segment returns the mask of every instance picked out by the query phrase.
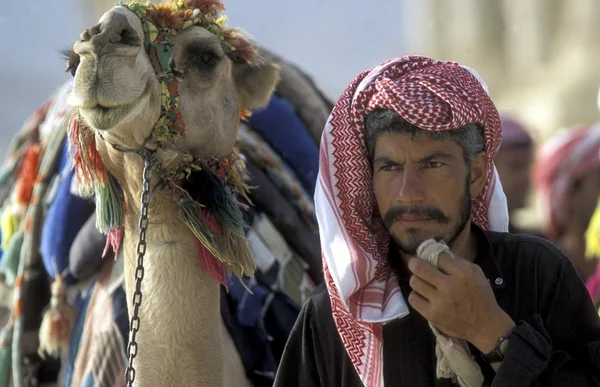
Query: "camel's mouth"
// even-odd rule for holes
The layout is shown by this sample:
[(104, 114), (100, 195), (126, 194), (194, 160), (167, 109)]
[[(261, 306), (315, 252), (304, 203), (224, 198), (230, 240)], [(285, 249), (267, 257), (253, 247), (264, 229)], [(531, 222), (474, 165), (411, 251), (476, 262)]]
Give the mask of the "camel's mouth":
[(107, 130), (115, 128), (121, 124), (134, 118), (139, 115), (148, 102), (150, 95), (150, 85), (148, 84), (142, 94), (136, 100), (131, 103), (117, 106), (112, 106), (108, 107), (100, 104), (90, 107), (80, 107), (79, 112), (89, 126), (97, 130)]

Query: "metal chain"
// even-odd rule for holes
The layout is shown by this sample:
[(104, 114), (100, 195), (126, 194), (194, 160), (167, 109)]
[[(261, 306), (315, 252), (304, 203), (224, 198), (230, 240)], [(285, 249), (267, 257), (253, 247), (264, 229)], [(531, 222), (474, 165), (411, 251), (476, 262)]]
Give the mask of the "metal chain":
[(140, 326), (139, 310), (142, 300), (141, 284), (144, 276), (144, 270), (143, 261), (146, 251), (146, 234), (148, 227), (148, 208), (150, 203), (151, 197), (150, 183), (152, 178), (152, 168), (151, 155), (147, 150), (141, 153), (144, 160), (143, 181), (139, 222), (139, 238), (137, 248), (137, 266), (135, 272), (135, 291), (133, 295), (133, 307), (132, 316), (130, 322), (130, 336), (127, 350), (128, 352), (128, 366), (125, 374), (127, 386), (132, 387), (136, 377), (136, 373), (133, 362), (138, 352), (138, 346), (136, 340), (136, 336)]

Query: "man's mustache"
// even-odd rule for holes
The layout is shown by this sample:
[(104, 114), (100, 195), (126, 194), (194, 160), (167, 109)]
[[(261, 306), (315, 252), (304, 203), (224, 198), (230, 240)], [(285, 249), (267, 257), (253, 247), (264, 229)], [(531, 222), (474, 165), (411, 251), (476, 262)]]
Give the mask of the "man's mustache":
[(387, 211), (383, 218), (384, 224), (390, 229), (396, 219), (405, 215), (409, 215), (426, 219), (431, 219), (443, 224), (447, 224), (450, 220), (441, 210), (435, 207), (413, 206), (395, 206)]

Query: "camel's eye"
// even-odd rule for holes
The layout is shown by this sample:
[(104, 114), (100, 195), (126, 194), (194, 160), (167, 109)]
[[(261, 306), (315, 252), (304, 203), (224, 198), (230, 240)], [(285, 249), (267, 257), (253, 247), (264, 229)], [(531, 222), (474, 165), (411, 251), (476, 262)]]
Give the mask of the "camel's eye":
[(203, 52), (200, 56), (201, 61), (204, 66), (212, 67), (216, 67), (220, 59), (215, 53), (209, 52)]

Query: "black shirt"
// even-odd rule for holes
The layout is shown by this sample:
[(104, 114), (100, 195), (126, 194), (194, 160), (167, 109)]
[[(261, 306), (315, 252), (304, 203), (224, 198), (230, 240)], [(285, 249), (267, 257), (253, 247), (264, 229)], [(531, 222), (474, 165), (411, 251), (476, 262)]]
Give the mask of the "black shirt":
[[(582, 280), (568, 258), (550, 242), (533, 236), (486, 232), (474, 227), (479, 247), (475, 261), (482, 269), (491, 284), (498, 304), (518, 324), (511, 334), (504, 361), (496, 374), (483, 360), (475, 347), (471, 348), (486, 378), (485, 384), (496, 387), (539, 386), (575, 386), (579, 387), (600, 386), (600, 320)], [(342, 343), (333, 321), (329, 296), (326, 288), (322, 283), (314, 291), (302, 310), (288, 340), (278, 371), (274, 386), (289, 387), (294, 386), (309, 387), (313, 386), (344, 387), (363, 386)], [(425, 319), (411, 308), (409, 316), (386, 323), (383, 329), (384, 341), (384, 386), (454, 386), (450, 380), (435, 378), (434, 337)], [(407, 276), (399, 274), (401, 288), (405, 299), (410, 292)]]

